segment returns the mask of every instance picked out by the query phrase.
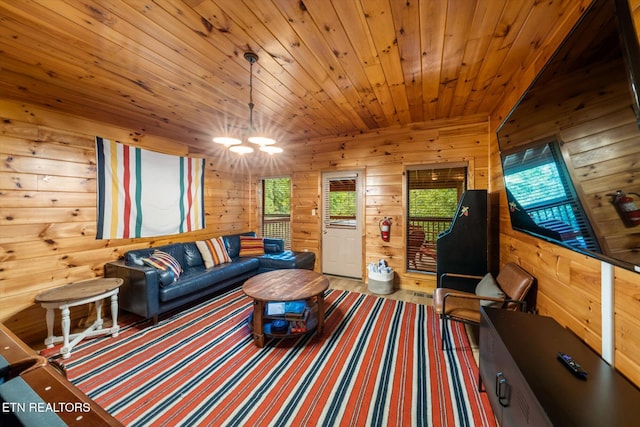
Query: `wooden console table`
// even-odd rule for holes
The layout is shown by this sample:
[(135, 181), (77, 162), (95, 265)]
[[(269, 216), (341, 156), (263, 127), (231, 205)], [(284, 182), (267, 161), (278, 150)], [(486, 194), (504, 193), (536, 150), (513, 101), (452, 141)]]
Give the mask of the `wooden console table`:
[[(521, 426), (637, 426), (640, 407), (640, 390), (608, 364), (569, 330), (563, 327), (550, 317), (485, 307), (482, 311), (479, 342), (480, 362), (480, 386), (484, 386), (499, 424), (503, 427)], [(575, 376), (557, 359), (558, 351), (568, 354), (588, 373), (586, 381)]]
[[(99, 335), (110, 334), (114, 337), (118, 336), (119, 328), (117, 321), (118, 303), (117, 294), (124, 279), (116, 278), (99, 278), (74, 283), (49, 290), (38, 295), (34, 300), (47, 310), (46, 317), (48, 336), (45, 340), (46, 348), (52, 348), (56, 342), (63, 342), (61, 353), (65, 359), (70, 357), (72, 348), (84, 338)], [(86, 304), (95, 302), (97, 319), (91, 326), (81, 333), (75, 334), (70, 334), (70, 307)], [(111, 298), (112, 327), (108, 328), (102, 328), (103, 323), (102, 314), (102, 301), (106, 298)], [(55, 336), (53, 332), (54, 312), (56, 308), (61, 310), (62, 318), (62, 337)]]

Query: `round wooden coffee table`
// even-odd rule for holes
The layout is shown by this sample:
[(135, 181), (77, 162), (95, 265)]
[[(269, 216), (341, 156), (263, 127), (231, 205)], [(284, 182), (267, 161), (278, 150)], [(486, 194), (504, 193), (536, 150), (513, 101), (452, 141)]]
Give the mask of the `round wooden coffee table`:
[[(119, 328), (117, 320), (119, 287), (124, 283), (122, 278), (97, 278), (74, 283), (51, 289), (36, 296), (35, 301), (47, 310), (46, 317), (48, 336), (45, 340), (45, 345), (49, 348), (53, 347), (54, 343), (62, 341), (63, 345), (60, 351), (64, 358), (70, 357), (72, 348), (84, 338), (104, 334), (110, 334), (114, 337), (118, 336)], [(95, 302), (97, 320), (91, 326), (81, 333), (75, 334), (70, 334), (70, 307), (85, 304)], [(112, 327), (108, 328), (102, 328), (103, 323), (102, 314), (102, 300), (110, 297), (111, 301)], [(54, 312), (56, 308), (61, 310), (62, 337), (55, 336), (53, 332)]]
[[(253, 299), (254, 308), (252, 322), (254, 343), (259, 347), (263, 347), (265, 335), (281, 337), (295, 336), (304, 333), (312, 332), (313, 328), (297, 333), (271, 333), (265, 334), (264, 328), (265, 310), (265, 305), (271, 303), (283, 303), (297, 301), (305, 301), (315, 312), (317, 308), (317, 325), (315, 329), (317, 335), (322, 334), (324, 323), (324, 292), (329, 286), (329, 280), (324, 276), (311, 270), (295, 269), (283, 269), (259, 274), (247, 280), (243, 286), (243, 290), (246, 295)], [(286, 319), (283, 313), (281, 319)], [(274, 318), (279, 317), (275, 314)]]

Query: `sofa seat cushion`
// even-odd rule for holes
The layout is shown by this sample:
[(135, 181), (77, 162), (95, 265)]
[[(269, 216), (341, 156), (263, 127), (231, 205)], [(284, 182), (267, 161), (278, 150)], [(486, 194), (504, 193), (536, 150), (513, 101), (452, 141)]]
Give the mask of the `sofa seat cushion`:
[(315, 254), (312, 252), (295, 252), (288, 250), (283, 252), (274, 254), (266, 254), (259, 257), (260, 263), (260, 270), (261, 272), (279, 269), (292, 269), (296, 268), (303, 269), (313, 269), (315, 262)]
[(234, 260), (230, 263), (221, 264), (208, 269), (201, 267), (193, 267), (182, 275), (178, 281), (169, 286), (161, 288), (159, 292), (160, 301), (167, 302), (200, 290), (211, 285), (216, 285), (251, 272), (256, 272), (259, 267), (259, 262), (257, 258), (240, 258)]

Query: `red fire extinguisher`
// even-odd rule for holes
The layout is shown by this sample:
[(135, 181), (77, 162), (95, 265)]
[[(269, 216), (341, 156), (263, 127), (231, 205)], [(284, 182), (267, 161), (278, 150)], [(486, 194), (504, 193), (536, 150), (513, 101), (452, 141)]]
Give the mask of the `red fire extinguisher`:
[[(633, 198), (621, 190), (617, 190), (615, 194), (610, 195), (614, 197), (612, 202), (615, 206), (625, 225), (629, 227), (640, 225), (640, 211)], [(638, 194), (634, 193), (630, 193), (633, 194)]]
[(390, 239), (390, 232), (391, 220), (392, 219), (385, 217), (379, 221), (379, 226), (381, 234), (381, 239), (387, 243)]

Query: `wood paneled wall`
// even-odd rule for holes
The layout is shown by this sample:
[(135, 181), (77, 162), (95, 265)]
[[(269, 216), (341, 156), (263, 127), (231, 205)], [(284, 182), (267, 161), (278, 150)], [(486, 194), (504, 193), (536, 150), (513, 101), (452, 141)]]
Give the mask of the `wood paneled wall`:
[[(488, 189), (488, 116), (478, 115), (450, 120), (444, 120), (387, 128), (380, 131), (309, 140), (297, 149), (286, 154), (297, 160), (290, 163), (292, 183), (292, 246), (294, 250), (309, 250), (321, 254), (321, 178), (323, 172), (343, 170), (363, 170), (365, 177), (365, 203), (363, 241), (363, 266), (383, 258), (396, 270), (395, 287), (430, 292), (435, 288), (435, 275), (406, 272), (405, 263), (405, 240), (406, 203), (404, 187), (404, 171), (407, 166), (425, 164), (469, 162), (469, 188)], [(379, 236), (379, 220), (386, 215), (392, 219), (391, 236), (390, 242), (383, 242)], [(270, 171), (266, 169), (260, 172), (256, 180), (269, 175)], [(255, 204), (252, 208), (254, 219), (258, 222)], [(321, 271), (321, 259), (315, 267)], [(311, 214), (315, 208), (316, 215)]]
[[(597, 260), (512, 230), (508, 213), (496, 133), (497, 128), (536, 76), (579, 17), (578, 11), (566, 16), (566, 22), (555, 34), (551, 34), (539, 59), (513, 79), (508, 85), (505, 98), (499, 107), (492, 113), (490, 126), (491, 174), (491, 192), (498, 195), (500, 218), (500, 264), (512, 261), (519, 263), (537, 278), (537, 308), (540, 314), (550, 316), (569, 328), (596, 351), (601, 354), (603, 332), (601, 322), (602, 306), (601, 285), (602, 263)], [(636, 315), (640, 310), (640, 274), (614, 267), (614, 337), (615, 343), (614, 362), (617, 369), (640, 386), (640, 347), (638, 340), (640, 333), (640, 321)], [(640, 16), (637, 0), (632, 0), (630, 4), (636, 3), (634, 14), (637, 23)]]
[[(10, 102), (0, 100), (1, 117), (0, 150), (3, 160), (0, 168), (0, 320), (25, 341), (31, 343), (41, 340), (46, 334), (44, 309), (34, 303), (34, 297), (43, 290), (102, 275), (104, 263), (119, 258), (126, 250), (249, 230), (251, 226), (248, 213), (249, 182), (245, 170), (237, 163), (221, 157), (207, 157), (205, 175), (205, 211), (207, 228), (201, 231), (155, 239), (96, 240), (96, 180), (94, 139), (96, 135), (149, 149), (171, 154), (203, 156), (191, 153), (180, 143), (146, 135), (132, 134), (127, 130)], [(80, 322), (87, 314), (83, 307), (71, 312), (75, 322)]]

